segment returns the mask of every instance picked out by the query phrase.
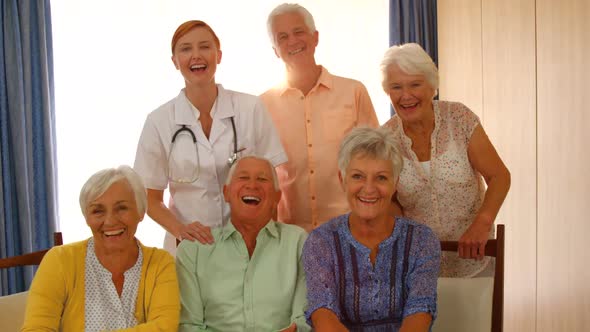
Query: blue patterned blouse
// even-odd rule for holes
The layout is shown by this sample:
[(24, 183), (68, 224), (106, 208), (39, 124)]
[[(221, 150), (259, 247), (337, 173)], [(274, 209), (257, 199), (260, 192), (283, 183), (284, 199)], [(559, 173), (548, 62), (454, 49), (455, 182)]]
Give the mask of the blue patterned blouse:
[(311, 326), (311, 315), (316, 309), (325, 308), (334, 312), (345, 326), (352, 331), (398, 331), (404, 318), (415, 313), (424, 312), (436, 317), (436, 293), (440, 262), (440, 243), (432, 231), (426, 226), (405, 218), (396, 218), (396, 224), (390, 237), (380, 243), (374, 267), (370, 260), (370, 250), (355, 240), (350, 232), (347, 214), (333, 219), (311, 232), (304, 246), (302, 257), (306, 274), (308, 294), (308, 307), (306, 317)]

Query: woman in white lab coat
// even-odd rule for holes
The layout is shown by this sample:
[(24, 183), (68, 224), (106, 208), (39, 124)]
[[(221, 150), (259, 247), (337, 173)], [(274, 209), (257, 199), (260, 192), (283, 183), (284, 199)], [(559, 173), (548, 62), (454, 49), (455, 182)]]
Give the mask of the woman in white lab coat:
[[(255, 96), (228, 90), (215, 83), (216, 66), (221, 62), (222, 54), (219, 40), (214, 31), (204, 22), (195, 20), (186, 22), (179, 26), (172, 39), (172, 61), (184, 78), (185, 86), (176, 97), (149, 114), (146, 120), (138, 145), (134, 167), (146, 184), (148, 195), (148, 215), (165, 228), (167, 232), (164, 248), (175, 254), (176, 239), (198, 240), (203, 243), (213, 243), (209, 227), (221, 226), (229, 221), (229, 206), (223, 201), (222, 190), (230, 165), (242, 156), (255, 155), (269, 159), (276, 166), (285, 162), (287, 158), (271, 119), (261, 101)], [(170, 199), (168, 206), (164, 204), (164, 191), (169, 185)]]

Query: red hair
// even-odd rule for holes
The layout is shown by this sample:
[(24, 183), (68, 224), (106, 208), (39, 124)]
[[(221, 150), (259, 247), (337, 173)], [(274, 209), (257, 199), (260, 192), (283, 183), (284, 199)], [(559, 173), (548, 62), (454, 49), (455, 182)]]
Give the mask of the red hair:
[(220, 49), (220, 41), (216, 34), (210, 26), (206, 23), (202, 21), (198, 20), (191, 20), (183, 23), (177, 28), (173, 36), (171, 44), (171, 50), (174, 55), (174, 49), (179, 39), (185, 35), (190, 31), (196, 28), (202, 27), (206, 29), (213, 35), (214, 41), (218, 49)]

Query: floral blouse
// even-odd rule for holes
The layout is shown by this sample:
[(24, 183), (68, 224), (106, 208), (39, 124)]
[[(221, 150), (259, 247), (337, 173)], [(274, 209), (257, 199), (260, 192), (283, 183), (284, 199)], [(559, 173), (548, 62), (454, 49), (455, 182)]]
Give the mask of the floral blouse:
[[(401, 119), (396, 114), (384, 126), (391, 128), (399, 142), (404, 162), (397, 189), (397, 196), (406, 217), (427, 224), (441, 240), (458, 240), (471, 224), (483, 202), (485, 186), (482, 176), (471, 166), (468, 155), (468, 146), (475, 128), (480, 125), (479, 118), (462, 103), (443, 101), (433, 101), (435, 120), (435, 127), (431, 136), (431, 157), (429, 174), (424, 170), (412, 148), (412, 140), (405, 135)], [(489, 262), (489, 257), (480, 261), (459, 258), (457, 253), (443, 252), (441, 266), (441, 277), (471, 277), (482, 271)]]

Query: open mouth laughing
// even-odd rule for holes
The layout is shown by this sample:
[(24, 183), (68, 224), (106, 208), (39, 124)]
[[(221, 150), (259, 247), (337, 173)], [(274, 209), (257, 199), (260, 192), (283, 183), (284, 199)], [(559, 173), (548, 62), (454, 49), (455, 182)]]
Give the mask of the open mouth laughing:
[(125, 229), (121, 228), (121, 229), (106, 231), (103, 232), (103, 234), (107, 237), (114, 237), (122, 235), (124, 233)]
[(369, 198), (357, 197), (360, 202), (368, 204), (373, 204), (377, 202), (378, 200), (378, 198)]
[(207, 69), (207, 65), (203, 64), (196, 64), (189, 67), (192, 72), (202, 72), (206, 70)]
[(260, 197), (247, 195), (248, 196), (242, 196), (241, 199), (245, 204), (257, 206), (259, 203), (260, 205), (261, 199), (259, 198)]
[(404, 110), (411, 110), (415, 109), (418, 105), (418, 103), (414, 103), (410, 104), (400, 104), (400, 107)]
[(299, 53), (303, 51), (303, 48), (299, 48), (291, 51), (289, 51), (289, 55), (294, 55)]

